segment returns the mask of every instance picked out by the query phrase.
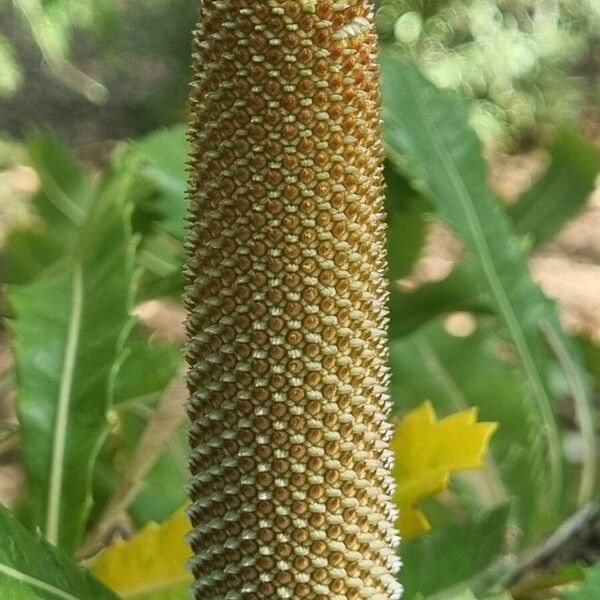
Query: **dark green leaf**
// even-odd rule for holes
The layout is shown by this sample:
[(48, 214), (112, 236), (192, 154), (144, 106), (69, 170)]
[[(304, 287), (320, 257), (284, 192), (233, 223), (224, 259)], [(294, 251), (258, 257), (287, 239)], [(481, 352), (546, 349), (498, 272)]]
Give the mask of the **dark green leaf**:
[(5, 600), (119, 600), (116, 596), (88, 573), (76, 565), (66, 556), (54, 549), (51, 545), (25, 529), (11, 514), (7, 509), (0, 505), (0, 597)]
[(425, 535), (403, 543), (401, 550), (404, 565), (400, 573), (400, 579), (405, 588), (404, 599), (412, 600), (418, 592), (426, 596), (447, 589), (462, 586), (468, 589), (472, 579), (501, 556), (504, 550), (506, 531), (510, 510), (508, 506), (501, 506), (490, 511), (480, 518), (433, 530)]
[(142, 241), (137, 254), (137, 262), (143, 270), (143, 275), (140, 282), (138, 294), (138, 302), (161, 297), (173, 297), (180, 301), (183, 294), (184, 284), (184, 257), (182, 244), (170, 236), (159, 233), (145, 236)]
[(164, 453), (149, 472), (144, 481), (144, 485), (130, 509), (129, 513), (138, 527), (142, 527), (149, 522), (163, 522), (167, 519), (179, 508), (186, 503), (186, 485), (189, 478), (186, 469), (187, 443), (187, 426), (185, 426), (171, 439)]
[(53, 137), (42, 133), (38, 133), (30, 138), (28, 145), (28, 151), (33, 166), (37, 172), (40, 179), (40, 190), (34, 197), (33, 201), (41, 217), (51, 226), (61, 228), (69, 228), (83, 222), (91, 201), (93, 193), (93, 185), (85, 172), (76, 162), (66, 148)]
[[(120, 368), (115, 383), (114, 401), (119, 417), (119, 426), (110, 437), (101, 454), (94, 474), (94, 496), (96, 500), (92, 520), (96, 521), (119, 485), (124, 466), (128, 464), (160, 396), (176, 374), (181, 364), (180, 350), (169, 344), (136, 340), (129, 343), (127, 356)], [(144, 479), (144, 484), (129, 511), (136, 524), (142, 526), (151, 521), (162, 522), (185, 502), (185, 486), (187, 475), (185, 467), (187, 446), (185, 427), (167, 444), (162, 455), (156, 462)]]
[[(128, 465), (160, 397), (175, 376), (181, 364), (181, 351), (173, 345), (163, 342), (149, 341), (136, 338), (127, 343), (126, 356), (120, 367), (116, 377), (114, 395), (114, 405), (118, 415), (118, 425), (111, 434), (101, 453), (94, 475), (94, 496), (96, 501), (91, 521), (96, 521), (117, 489), (124, 469)], [(187, 474), (185, 468), (187, 444), (184, 431), (174, 437), (165, 447), (162, 455), (144, 479), (144, 484), (130, 510), (136, 524), (141, 526), (150, 521), (162, 522), (184, 503)]]
[(125, 171), (121, 176), (112, 178), (95, 201), (79, 230), (72, 252), (29, 284), (11, 289), (8, 297), (17, 316), (12, 324), (18, 383), (17, 402), (25, 462), (28, 472), (32, 526), (39, 528), (51, 542), (70, 552), (74, 551), (81, 537), (91, 504), (91, 476), (94, 462), (107, 430), (107, 412), (111, 401), (113, 376), (123, 343), (131, 324), (130, 312), (133, 288), (133, 245), (129, 224), (129, 211), (123, 199), (130, 175)]
[(600, 390), (600, 345), (592, 339), (586, 338), (580, 338), (579, 343), (583, 350), (588, 372), (591, 374), (594, 380), (594, 387), (598, 390)]
[[(167, 296), (181, 297), (184, 285), (183, 273), (184, 255), (183, 251), (186, 178), (185, 166), (188, 145), (186, 139), (184, 125), (177, 125), (171, 128), (152, 133), (133, 145), (132, 149), (140, 165), (139, 173), (130, 197), (135, 207), (133, 218), (134, 229), (143, 235), (138, 254), (138, 262), (144, 270), (137, 297), (140, 301)], [(115, 160), (120, 160), (117, 153)]]
[(424, 245), (426, 228), (425, 213), (425, 203), (421, 197), (411, 189), (407, 181), (389, 161), (385, 166), (384, 172), (386, 184), (386, 212), (388, 219), (387, 242), (389, 273), (389, 278), (394, 281), (410, 274), (413, 265), (417, 259)]
[(152, 200), (151, 209), (159, 216), (161, 230), (181, 241), (184, 237), (184, 228), (186, 180), (186, 173), (185, 169), (188, 146), (186, 139), (186, 126), (182, 124), (164, 130), (153, 133), (135, 144), (136, 147), (146, 160), (142, 170), (143, 175), (156, 186), (159, 195)]
[(563, 130), (550, 149), (550, 164), (546, 171), (516, 203), (509, 207), (508, 211), (517, 233), (530, 236), (535, 246), (547, 241), (557, 234), (568, 221), (577, 215), (594, 189), (596, 179), (600, 169), (600, 154), (595, 147), (577, 134)]
[(135, 399), (161, 393), (175, 375), (181, 362), (181, 351), (174, 346), (165, 342), (161, 342), (138, 339), (133, 339), (126, 345), (125, 357), (120, 366), (115, 379), (113, 401), (115, 405)]
[(390, 321), (389, 332), (392, 339), (407, 335), (437, 317), (446, 314), (459, 311), (465, 311), (480, 314), (490, 314), (490, 300), (482, 290), (475, 271), (469, 263), (465, 262), (457, 267), (443, 280), (422, 285), (414, 291), (406, 292), (396, 285), (392, 285), (390, 292)]
[(4, 250), (7, 264), (6, 275), (6, 283), (15, 284), (22, 284), (31, 281), (54, 262), (60, 258), (63, 249), (59, 239), (40, 229), (11, 229), (6, 240)]

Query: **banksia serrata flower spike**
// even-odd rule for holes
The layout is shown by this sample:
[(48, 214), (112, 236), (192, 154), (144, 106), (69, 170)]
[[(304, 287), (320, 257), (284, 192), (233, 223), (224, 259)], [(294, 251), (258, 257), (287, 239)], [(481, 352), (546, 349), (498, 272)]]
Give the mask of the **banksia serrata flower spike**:
[(392, 504), (391, 455), (389, 451), (385, 235), (376, 42), (368, 2), (357, 0), (202, 0), (199, 25), (195, 35), (190, 138), (187, 318), (191, 430), (190, 481), (194, 593), (201, 600), (231, 599), (390, 600), (398, 598), (395, 516)]

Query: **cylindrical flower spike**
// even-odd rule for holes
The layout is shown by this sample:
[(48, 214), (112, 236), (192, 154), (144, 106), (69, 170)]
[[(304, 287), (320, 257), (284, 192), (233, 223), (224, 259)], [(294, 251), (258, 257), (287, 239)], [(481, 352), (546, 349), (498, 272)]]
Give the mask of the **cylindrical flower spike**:
[(191, 430), (191, 505), (194, 593), (201, 600), (231, 599), (392, 600), (400, 597), (392, 494), (387, 357), (387, 291), (378, 72), (371, 10), (366, 0), (203, 0), (194, 44), (189, 201), (187, 318)]

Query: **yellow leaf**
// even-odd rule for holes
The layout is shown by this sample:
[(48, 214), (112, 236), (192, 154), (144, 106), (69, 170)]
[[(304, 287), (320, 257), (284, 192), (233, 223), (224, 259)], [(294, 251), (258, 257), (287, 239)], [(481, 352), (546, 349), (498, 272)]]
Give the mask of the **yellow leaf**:
[(497, 423), (477, 423), (477, 408), (472, 408), (449, 416), (437, 421), (435, 411), (430, 403), (426, 402), (397, 423), (392, 441), (395, 463), (393, 474), (397, 486), (394, 498), (395, 503), (399, 507), (400, 515), (397, 525), (400, 532), (404, 538), (410, 538), (429, 530), (430, 526), (424, 515), (418, 508), (417, 504), (421, 499), (446, 490), (451, 472), (481, 467), (484, 463), (483, 456), (493, 433), (497, 427)]
[(184, 540), (191, 527), (183, 508), (162, 525), (154, 523), (149, 524), (130, 540), (117, 542), (101, 554), (94, 562), (91, 568), (95, 575), (113, 590), (125, 598), (133, 598), (143, 594), (169, 588), (191, 580), (191, 576), (186, 569), (186, 564), (192, 553)]

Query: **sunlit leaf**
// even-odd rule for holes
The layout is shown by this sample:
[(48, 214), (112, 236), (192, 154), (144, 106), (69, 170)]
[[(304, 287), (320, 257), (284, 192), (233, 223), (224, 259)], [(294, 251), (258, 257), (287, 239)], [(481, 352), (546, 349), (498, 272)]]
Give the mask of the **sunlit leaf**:
[(401, 61), (391, 53), (385, 53), (382, 60), (384, 72), (383, 85), (385, 139), (396, 166), (406, 172), (435, 208), (437, 215), (458, 234), (475, 265), (482, 284), (509, 335), (515, 351), (526, 374), (532, 394), (526, 396), (530, 403), (531, 418), (539, 422), (541, 435), (534, 442), (543, 446), (549, 470), (547, 493), (540, 500), (539, 527), (545, 529), (553, 524), (563, 493), (563, 471), (560, 434), (554, 408), (555, 401), (549, 385), (547, 341), (559, 359), (577, 407), (577, 414), (585, 445), (579, 502), (585, 502), (593, 493), (596, 477), (596, 444), (589, 393), (580, 358), (569, 339), (563, 333), (555, 307), (544, 295), (530, 277), (524, 252), (519, 239), (511, 229), (509, 221), (491, 192), (487, 182), (487, 174), (480, 143), (474, 131), (469, 127), (466, 107), (457, 95), (437, 88), (423, 77), (416, 68)]
[(9, 299), (16, 315), (12, 325), (18, 382), (17, 404), (25, 463), (29, 480), (29, 504), (32, 526), (41, 530), (49, 541), (72, 553), (82, 535), (91, 504), (91, 481), (93, 466), (107, 431), (107, 413), (111, 402), (113, 377), (124, 340), (132, 323), (130, 314), (134, 280), (133, 243), (129, 227), (129, 210), (123, 199), (128, 176), (125, 170), (121, 177), (113, 178), (96, 198), (92, 208), (79, 227), (72, 251), (30, 283), (10, 289)]
[(22, 69), (17, 61), (13, 49), (7, 39), (2, 35), (0, 35), (0, 64), (2, 68), (0, 70), (0, 98), (9, 97), (16, 92), (22, 82), (23, 76)]

